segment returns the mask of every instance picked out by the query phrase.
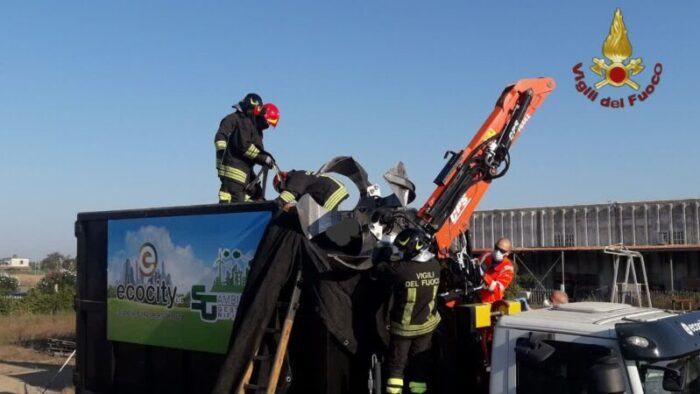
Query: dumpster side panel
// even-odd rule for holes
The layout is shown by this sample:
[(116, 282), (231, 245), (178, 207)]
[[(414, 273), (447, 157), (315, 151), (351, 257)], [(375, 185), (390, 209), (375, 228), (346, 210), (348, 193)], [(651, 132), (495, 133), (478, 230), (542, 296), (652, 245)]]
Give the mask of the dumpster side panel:
[(90, 391), (101, 392), (110, 384), (112, 367), (111, 346), (106, 337), (106, 284), (107, 226), (104, 220), (95, 221), (80, 221), (76, 223), (76, 233), (78, 244), (77, 256), (78, 276), (76, 307), (76, 330), (77, 354), (74, 380), (78, 391)]
[(180, 393), (209, 393), (212, 389), (224, 359), (225, 355), (219, 354), (122, 342), (114, 342), (107, 339), (108, 260), (109, 230), (109, 220), (169, 217), (247, 212), (272, 212), (276, 207), (271, 203), (211, 205), (108, 212), (86, 213), (79, 214), (75, 227), (77, 242), (78, 283), (75, 303), (77, 352), (74, 382), (78, 393), (136, 393), (157, 392)]

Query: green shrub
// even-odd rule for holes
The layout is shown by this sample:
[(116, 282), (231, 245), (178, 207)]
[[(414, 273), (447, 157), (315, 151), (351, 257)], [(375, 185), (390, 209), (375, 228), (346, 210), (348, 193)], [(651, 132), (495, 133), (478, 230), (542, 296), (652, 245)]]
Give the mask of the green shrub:
[(76, 285), (76, 275), (68, 271), (62, 271), (60, 272), (53, 272), (49, 273), (36, 285), (35, 289), (44, 294), (60, 292), (68, 288), (74, 289)]
[(0, 272), (0, 295), (5, 295), (10, 294), (17, 291), (19, 287), (19, 280), (12, 276)]
[(12, 299), (4, 297), (0, 297), (0, 313), (5, 315), (16, 312), (23, 313), (38, 314), (55, 313), (72, 309), (76, 292), (75, 288), (76, 280), (75, 275), (67, 271), (61, 272), (53, 272), (48, 274), (37, 284), (35, 288), (29, 290), (26, 296), (20, 299)]
[(75, 289), (71, 287), (60, 290), (59, 292), (48, 293), (43, 292), (36, 288), (29, 291), (26, 297), (22, 299), (18, 307), (21, 311), (31, 313), (56, 313), (60, 311), (69, 310), (73, 308)]
[(0, 315), (6, 315), (11, 313), (17, 309), (18, 308), (19, 300), (9, 298), (1, 296), (0, 297)]

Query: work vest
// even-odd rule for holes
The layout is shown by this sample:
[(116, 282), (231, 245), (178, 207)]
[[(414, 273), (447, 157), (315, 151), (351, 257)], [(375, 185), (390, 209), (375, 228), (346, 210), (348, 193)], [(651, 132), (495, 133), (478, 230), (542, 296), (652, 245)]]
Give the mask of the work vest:
[(484, 287), (480, 292), (482, 302), (487, 303), (491, 303), (503, 299), (506, 289), (511, 282), (515, 274), (513, 265), (510, 259), (506, 257), (499, 263), (493, 261), (493, 256), (489, 253), (481, 258), (482, 263), (486, 268), (483, 278), (485, 283)]

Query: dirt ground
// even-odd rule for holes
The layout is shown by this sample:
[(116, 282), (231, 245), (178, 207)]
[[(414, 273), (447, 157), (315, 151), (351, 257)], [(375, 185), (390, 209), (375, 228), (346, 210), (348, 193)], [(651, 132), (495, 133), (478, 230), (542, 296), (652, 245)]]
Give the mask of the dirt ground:
[(0, 394), (9, 393), (39, 393), (46, 387), (46, 393), (74, 393), (72, 381), (73, 368), (75, 363), (73, 358), (58, 376), (54, 377), (68, 356), (53, 356), (26, 348), (13, 345), (2, 345), (0, 349)]
[(44, 276), (44, 274), (37, 274), (26, 272), (28, 273), (16, 273), (10, 274), (15, 277), (19, 280), (21, 288), (26, 289), (33, 288)]

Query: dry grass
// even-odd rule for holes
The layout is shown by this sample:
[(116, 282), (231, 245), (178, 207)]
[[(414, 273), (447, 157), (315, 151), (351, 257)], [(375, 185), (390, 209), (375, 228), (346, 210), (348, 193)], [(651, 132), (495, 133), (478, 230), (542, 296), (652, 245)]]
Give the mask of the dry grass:
[[(7, 374), (7, 367), (6, 363), (16, 363), (14, 362), (48, 364), (61, 365), (65, 360), (67, 356), (55, 356), (46, 352), (40, 351), (17, 345), (0, 345), (0, 375), (4, 375)], [(68, 365), (74, 365), (75, 358), (72, 358)], [(1, 385), (0, 387), (0, 393), (3, 393)]]
[(18, 279), (20, 283), (20, 287), (27, 289), (32, 288), (44, 277), (44, 274), (22, 273), (14, 273), (10, 274)]
[(71, 337), (75, 335), (75, 313), (71, 311), (67, 311), (53, 315), (49, 314), (42, 315), (26, 314), (20, 314), (5, 316), (0, 316), (0, 345), (20, 344), (29, 341), (34, 341), (47, 338), (66, 337)]

